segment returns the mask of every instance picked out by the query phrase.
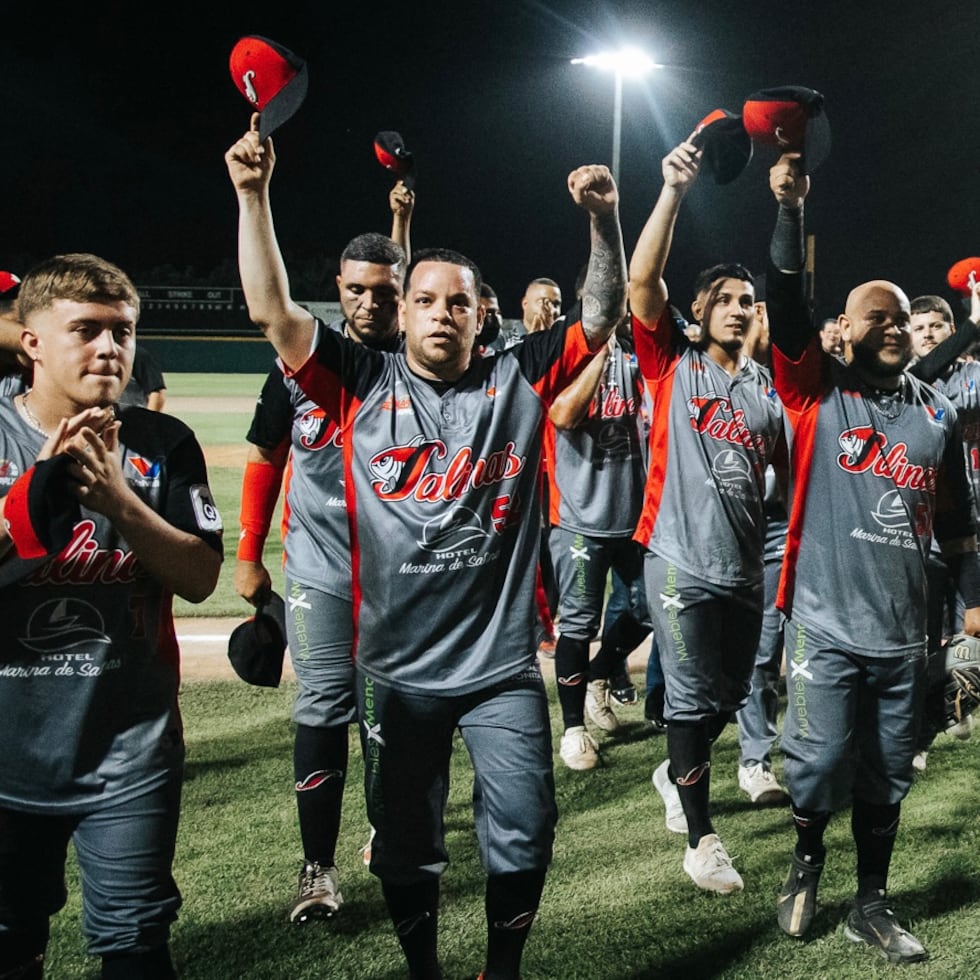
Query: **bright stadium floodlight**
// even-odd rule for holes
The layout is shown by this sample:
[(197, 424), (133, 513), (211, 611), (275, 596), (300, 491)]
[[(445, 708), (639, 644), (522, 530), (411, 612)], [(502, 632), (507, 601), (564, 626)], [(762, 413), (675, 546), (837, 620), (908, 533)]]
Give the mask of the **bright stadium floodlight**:
[(610, 169), (615, 180), (619, 179), (622, 118), (622, 86), (624, 78), (641, 78), (653, 70), (665, 68), (637, 47), (624, 47), (617, 51), (607, 51), (570, 60), (572, 64), (580, 64), (614, 73), (615, 83), (612, 160)]

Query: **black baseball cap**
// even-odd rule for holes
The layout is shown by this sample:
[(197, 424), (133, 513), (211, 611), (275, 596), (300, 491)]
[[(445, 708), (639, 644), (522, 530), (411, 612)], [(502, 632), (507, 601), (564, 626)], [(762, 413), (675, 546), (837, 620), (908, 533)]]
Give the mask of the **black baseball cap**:
[(253, 617), (236, 627), (229, 637), (228, 654), (231, 664), (240, 678), (253, 686), (278, 687), (281, 679), (286, 643), (285, 605), (281, 596), (273, 592), (265, 604), (257, 608)]
[(395, 131), (381, 131), (376, 134), (374, 141), (374, 149), (375, 155), (381, 165), (387, 170), (393, 173), (410, 189), (414, 188), (415, 180), (415, 161), (412, 152), (408, 150), (401, 135)]
[(305, 98), (308, 87), (308, 75), (305, 61), (283, 46), (265, 37), (254, 35), (241, 38), (232, 49), (229, 60), (229, 67), (233, 82), (255, 111), (260, 112), (259, 137), (263, 141), (296, 112)]
[(702, 150), (702, 167), (720, 186), (729, 183), (742, 173), (751, 158), (753, 150), (752, 141), (745, 129), (741, 116), (724, 109), (715, 109), (698, 123), (691, 140), (696, 147)]

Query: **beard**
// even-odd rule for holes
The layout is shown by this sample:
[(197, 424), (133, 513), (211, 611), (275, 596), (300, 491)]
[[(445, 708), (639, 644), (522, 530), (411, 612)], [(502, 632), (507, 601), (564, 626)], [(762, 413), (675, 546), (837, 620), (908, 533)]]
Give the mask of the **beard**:
[(879, 350), (858, 345), (851, 348), (853, 362), (860, 372), (871, 379), (892, 380), (900, 376), (911, 360), (912, 352), (910, 347), (906, 347), (897, 360), (887, 360), (883, 359)]

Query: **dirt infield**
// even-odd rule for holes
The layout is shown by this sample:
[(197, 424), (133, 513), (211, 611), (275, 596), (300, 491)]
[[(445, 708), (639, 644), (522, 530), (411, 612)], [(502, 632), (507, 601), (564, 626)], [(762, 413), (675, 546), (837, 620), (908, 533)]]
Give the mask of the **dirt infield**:
[[(177, 619), (176, 629), (181, 652), (181, 677), (186, 682), (234, 679), (238, 678), (227, 658), (228, 635), (244, 620), (235, 618), (194, 617)], [(631, 670), (635, 672), (645, 669), (651, 641), (646, 640), (631, 654), (629, 662)], [(539, 662), (545, 677), (553, 677), (554, 660), (539, 657)], [(295, 678), (288, 655), (284, 661), (283, 679)], [(593, 656), (598, 648), (597, 642), (592, 649)]]

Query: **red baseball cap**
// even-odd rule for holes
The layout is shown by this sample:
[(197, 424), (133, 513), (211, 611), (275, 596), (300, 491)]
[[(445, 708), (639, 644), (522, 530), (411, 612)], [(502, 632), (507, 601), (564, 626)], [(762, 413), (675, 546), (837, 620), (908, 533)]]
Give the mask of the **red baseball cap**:
[(814, 171), (829, 153), (831, 143), (830, 126), (824, 111), (824, 96), (815, 90), (799, 86), (783, 86), (761, 90), (750, 95), (743, 105), (742, 116), (745, 129), (755, 143), (776, 147), (781, 152), (798, 152), (802, 154), (805, 167), (808, 171)]
[(969, 257), (956, 262), (949, 270), (947, 274), (947, 282), (952, 289), (963, 296), (970, 296), (975, 281), (980, 281), (980, 257)]
[(393, 173), (410, 188), (414, 188), (415, 178), (415, 163), (413, 155), (406, 147), (402, 137), (397, 131), (380, 131), (374, 139), (374, 152), (380, 164), (386, 169)]
[(16, 298), (19, 291), (19, 287), (21, 282), (20, 278), (14, 274), (0, 269), (0, 296), (4, 300), (12, 300)]
[(699, 122), (692, 137), (693, 144), (702, 150), (702, 167), (720, 186), (729, 183), (740, 175), (750, 160), (753, 152), (752, 142), (743, 124), (742, 117), (725, 109), (715, 109)]
[(236, 43), (230, 54), (229, 67), (233, 82), (255, 111), (260, 112), (259, 131), (260, 140), (264, 140), (299, 109), (306, 95), (308, 87), (308, 76), (306, 62), (278, 43), (260, 36), (245, 36)]

